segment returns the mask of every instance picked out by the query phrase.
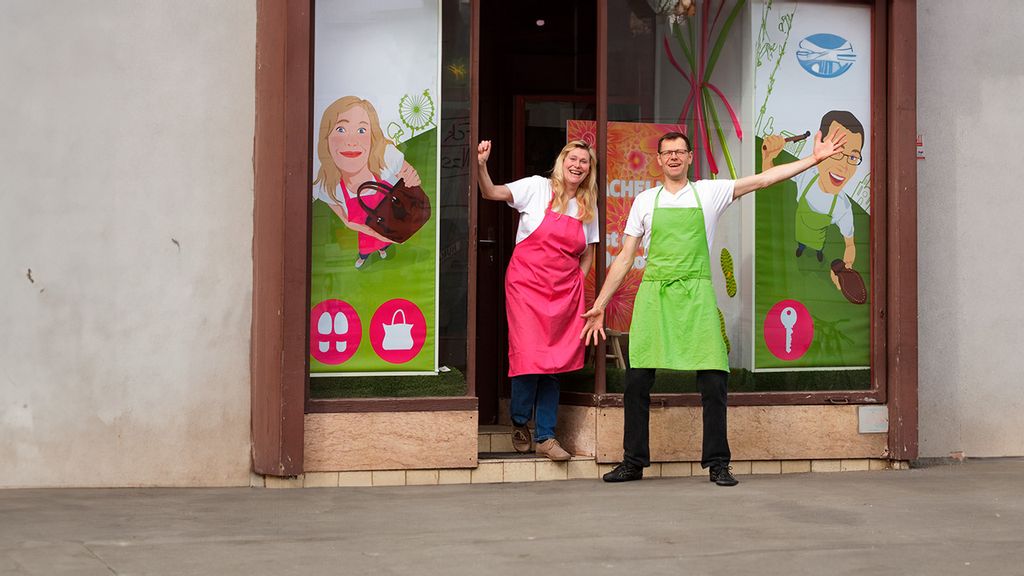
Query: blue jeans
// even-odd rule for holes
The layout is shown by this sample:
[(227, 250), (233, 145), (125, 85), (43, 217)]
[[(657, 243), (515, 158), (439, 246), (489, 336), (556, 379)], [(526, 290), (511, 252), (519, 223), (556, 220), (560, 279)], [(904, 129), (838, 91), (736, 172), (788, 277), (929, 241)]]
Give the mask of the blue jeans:
[(550, 374), (525, 374), (512, 377), (510, 409), (513, 424), (521, 426), (528, 422), (536, 409), (534, 440), (538, 443), (554, 437), (559, 399), (559, 383), (556, 377)]

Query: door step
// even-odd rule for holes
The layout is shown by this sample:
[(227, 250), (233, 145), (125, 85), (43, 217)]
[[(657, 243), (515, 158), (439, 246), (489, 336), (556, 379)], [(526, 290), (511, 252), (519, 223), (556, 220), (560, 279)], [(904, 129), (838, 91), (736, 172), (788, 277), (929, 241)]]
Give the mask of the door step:
[(480, 426), (478, 440), (478, 467), (473, 470), (473, 482), (498, 482), (502, 483), (581, 479), (597, 479), (603, 471), (594, 457), (580, 456), (573, 456), (571, 460), (563, 462), (554, 462), (545, 457), (538, 457), (534, 452), (519, 453), (514, 450), (511, 439), (512, 427), (505, 425)]

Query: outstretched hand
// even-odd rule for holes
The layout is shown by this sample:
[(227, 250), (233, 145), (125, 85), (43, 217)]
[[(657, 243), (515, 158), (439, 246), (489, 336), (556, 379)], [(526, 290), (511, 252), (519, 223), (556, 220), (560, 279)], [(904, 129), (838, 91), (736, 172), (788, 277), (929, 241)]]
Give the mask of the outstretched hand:
[(823, 138), (820, 130), (814, 135), (814, 141), (813, 156), (816, 162), (820, 162), (832, 155), (843, 151), (847, 137), (847, 131), (834, 130), (828, 137)]
[(604, 310), (595, 306), (581, 316), (586, 319), (586, 323), (579, 337), (584, 341), (585, 346), (592, 343), (597, 346), (599, 334), (602, 340), (606, 340), (606, 335), (604, 329)]

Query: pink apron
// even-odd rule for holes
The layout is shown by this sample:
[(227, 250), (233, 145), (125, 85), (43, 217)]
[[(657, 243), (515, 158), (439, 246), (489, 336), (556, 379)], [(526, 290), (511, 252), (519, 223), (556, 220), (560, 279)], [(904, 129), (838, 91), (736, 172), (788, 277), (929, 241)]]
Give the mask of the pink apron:
[[(365, 224), (367, 214), (357, 199), (349, 195), (343, 179), (340, 184), (344, 198), (349, 220), (361, 224)], [(361, 256), (366, 256), (377, 250), (390, 246), (391, 242), (384, 242), (374, 237), (358, 232), (358, 251)], [(384, 198), (384, 193), (376, 192), (371, 195), (363, 195), (362, 199), (368, 207), (375, 208)], [(376, 181), (380, 183), (380, 179), (375, 177)]]
[(577, 370), (584, 365), (584, 345), (579, 337), (584, 325), (584, 276), (579, 266), (581, 257), (587, 246), (582, 224), (577, 218), (550, 211), (550, 204), (541, 225), (515, 247), (506, 275), (506, 301), (509, 331), (509, 376), (528, 374), (553, 374)]

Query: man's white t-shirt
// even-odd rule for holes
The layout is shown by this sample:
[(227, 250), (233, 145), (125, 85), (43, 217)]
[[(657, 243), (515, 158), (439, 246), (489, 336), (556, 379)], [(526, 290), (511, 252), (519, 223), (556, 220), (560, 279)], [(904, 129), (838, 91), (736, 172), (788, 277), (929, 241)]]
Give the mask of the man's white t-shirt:
[[(540, 176), (532, 176), (506, 184), (512, 194), (512, 200), (507, 204), (521, 213), (516, 239), (516, 244), (520, 243), (539, 227), (543, 221), (552, 197), (551, 181), (547, 178)], [(592, 219), (588, 222), (583, 222), (583, 230), (587, 244), (594, 244), (599, 242), (599, 230), (597, 209), (595, 205)], [(573, 198), (568, 201), (565, 214), (577, 219), (579, 211), (577, 201)]]
[[(658, 206), (662, 208), (696, 208), (697, 204), (694, 198), (693, 188), (688, 184), (674, 194), (660, 186), (647, 189), (635, 197), (630, 210), (624, 230), (625, 235), (642, 238), (641, 245), (646, 253), (650, 243), (652, 218), (655, 207), (655, 199), (658, 198)], [(698, 194), (703, 212), (706, 236), (709, 249), (713, 244), (714, 233), (719, 218), (733, 201), (735, 180), (700, 180), (692, 183)]]
[[(819, 174), (817, 169), (810, 169), (793, 178), (797, 186), (796, 196), (798, 203), (805, 188), (810, 184), (806, 197), (811, 210), (820, 214), (828, 214), (835, 196), (824, 192), (820, 187), (818, 180), (811, 184), (812, 179)], [(832, 215), (831, 222), (836, 225), (843, 236), (848, 238), (854, 236), (854, 220), (851, 201), (845, 193), (840, 190)]]
[[(394, 184), (399, 180), (397, 176), (404, 164), (404, 155), (395, 146), (388, 144), (385, 149), (384, 162), (379, 176), (381, 180), (390, 184)], [(334, 192), (338, 202), (333, 201), (323, 186), (319, 185), (313, 186), (313, 200), (320, 200), (330, 205), (340, 206), (347, 215), (347, 208), (340, 183), (334, 183)], [(359, 195), (364, 196), (370, 196), (378, 192), (377, 190), (365, 190)], [(347, 191), (350, 198), (355, 198), (356, 190), (349, 189)]]

